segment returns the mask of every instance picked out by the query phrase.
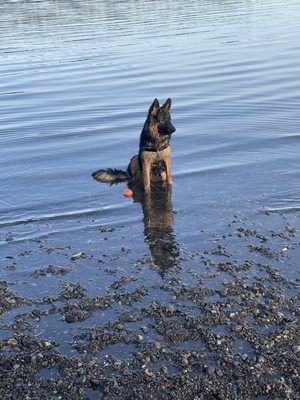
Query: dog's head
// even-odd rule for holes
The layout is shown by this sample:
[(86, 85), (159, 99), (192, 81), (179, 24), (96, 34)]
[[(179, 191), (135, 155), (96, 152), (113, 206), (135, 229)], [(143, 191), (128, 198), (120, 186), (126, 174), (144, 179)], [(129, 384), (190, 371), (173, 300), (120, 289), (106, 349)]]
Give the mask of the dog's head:
[(171, 122), (171, 117), (170, 113), (171, 105), (171, 100), (169, 97), (166, 101), (163, 106), (160, 107), (159, 103), (156, 98), (150, 107), (148, 116), (150, 120), (150, 125), (156, 125), (157, 131), (160, 135), (170, 135), (177, 130)]

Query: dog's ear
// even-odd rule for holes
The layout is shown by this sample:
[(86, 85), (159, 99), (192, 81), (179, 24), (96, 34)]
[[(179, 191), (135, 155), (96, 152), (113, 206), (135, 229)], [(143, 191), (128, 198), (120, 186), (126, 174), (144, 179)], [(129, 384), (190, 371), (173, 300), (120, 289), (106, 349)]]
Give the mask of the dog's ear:
[(160, 107), (159, 104), (158, 100), (155, 97), (155, 99), (150, 107), (149, 112), (149, 116), (156, 116)]
[(167, 111), (170, 111), (171, 107), (171, 105), (172, 103), (170, 98), (168, 98), (162, 107), (164, 109)]

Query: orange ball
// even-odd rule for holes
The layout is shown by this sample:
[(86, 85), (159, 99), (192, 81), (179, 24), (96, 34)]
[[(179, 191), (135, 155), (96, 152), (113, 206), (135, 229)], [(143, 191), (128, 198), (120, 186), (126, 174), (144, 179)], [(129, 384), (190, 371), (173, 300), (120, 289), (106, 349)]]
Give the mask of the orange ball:
[(133, 191), (131, 189), (127, 188), (125, 189), (124, 189), (122, 193), (124, 197), (132, 197), (133, 195)]

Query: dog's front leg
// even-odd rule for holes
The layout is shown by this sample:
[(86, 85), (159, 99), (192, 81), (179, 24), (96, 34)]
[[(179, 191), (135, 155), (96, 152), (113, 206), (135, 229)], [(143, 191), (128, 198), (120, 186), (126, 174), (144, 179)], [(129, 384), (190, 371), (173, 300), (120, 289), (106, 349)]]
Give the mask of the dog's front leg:
[(143, 163), (143, 178), (144, 188), (145, 192), (150, 192), (151, 188), (150, 176), (151, 174), (151, 167), (152, 163), (150, 159), (144, 158)]
[(165, 159), (166, 173), (166, 177), (168, 185), (172, 185), (171, 167), (171, 161), (170, 157), (167, 157), (166, 161)]

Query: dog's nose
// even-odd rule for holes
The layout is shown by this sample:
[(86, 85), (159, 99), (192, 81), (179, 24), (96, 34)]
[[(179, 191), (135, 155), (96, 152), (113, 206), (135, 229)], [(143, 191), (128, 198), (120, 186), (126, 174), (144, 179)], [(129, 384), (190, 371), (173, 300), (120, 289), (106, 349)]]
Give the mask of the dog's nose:
[(171, 134), (175, 132), (176, 130), (176, 129), (172, 124), (169, 128), (169, 130)]

